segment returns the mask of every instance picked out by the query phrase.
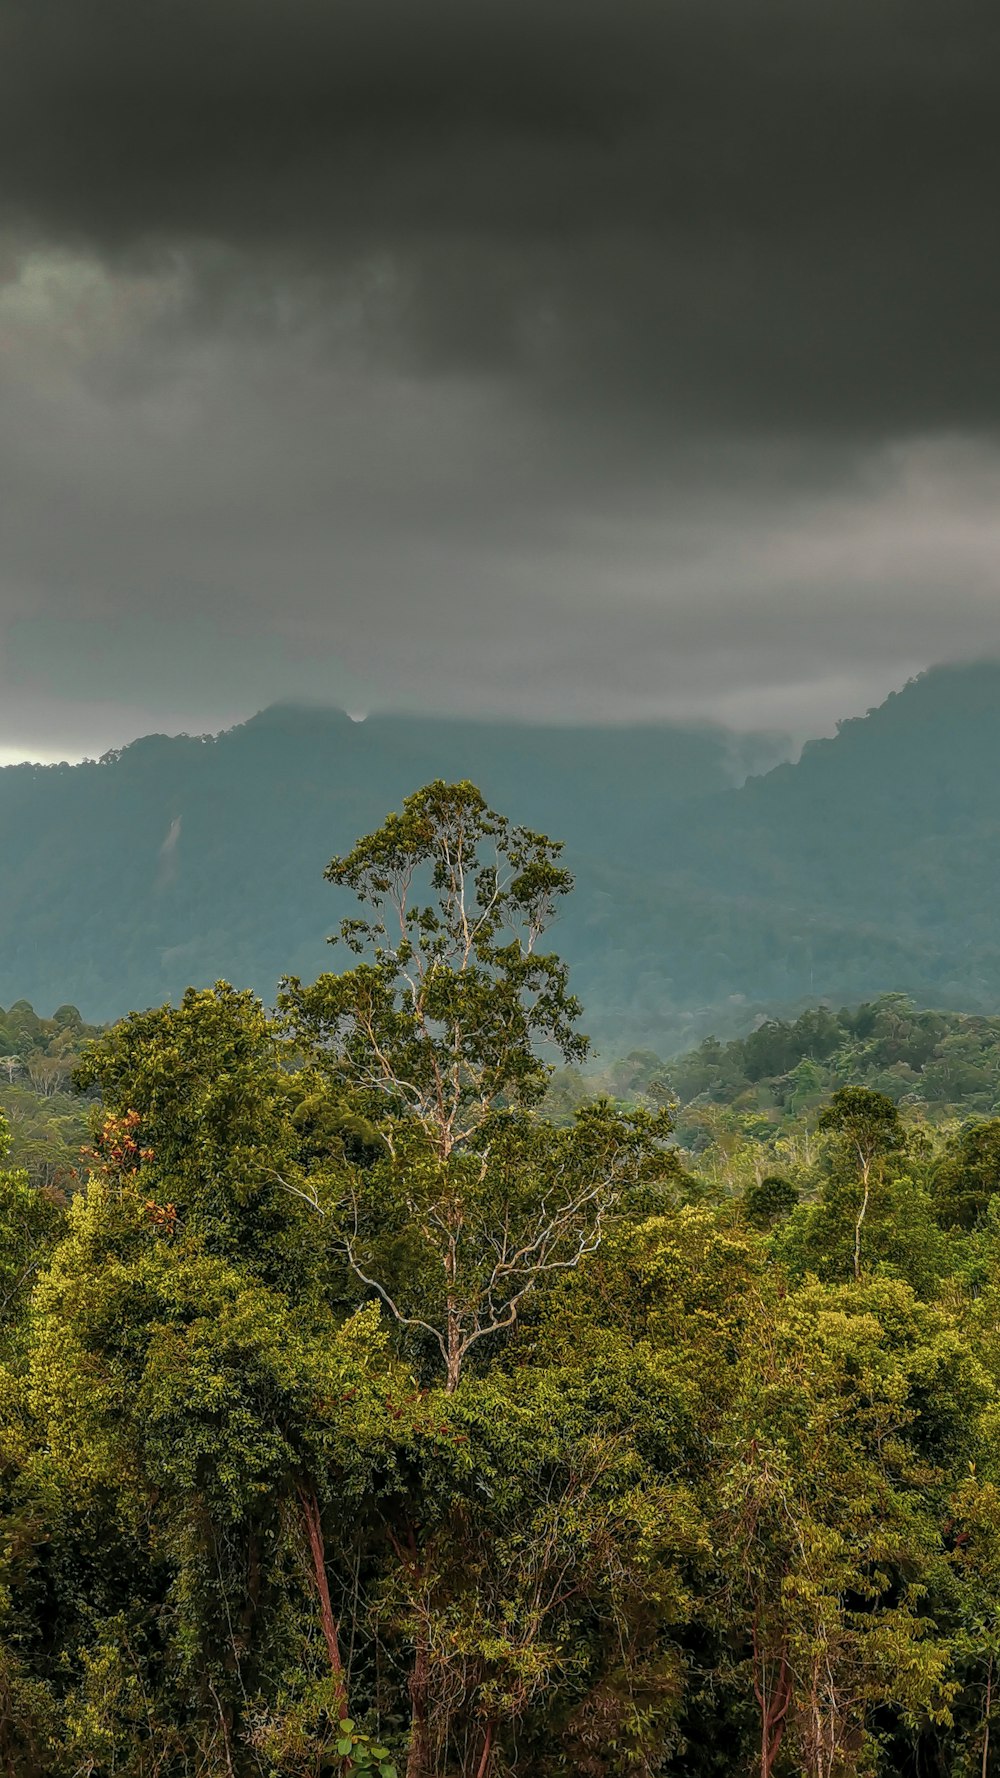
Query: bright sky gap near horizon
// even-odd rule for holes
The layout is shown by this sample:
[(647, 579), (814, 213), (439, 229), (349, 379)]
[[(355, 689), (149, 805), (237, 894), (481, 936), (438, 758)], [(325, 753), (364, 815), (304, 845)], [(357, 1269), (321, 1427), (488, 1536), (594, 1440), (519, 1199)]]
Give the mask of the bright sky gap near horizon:
[(4, 0), (0, 39), (0, 759), (92, 755), (153, 729), (218, 730), (281, 698), (320, 699), (346, 707), (605, 722), (692, 719), (818, 735), (936, 661), (1000, 654), (1000, 243), (994, 218), (1000, 148), (995, 90), (1000, 14), (983, 0), (846, 0), (827, 8), (780, 0), (341, 0)]

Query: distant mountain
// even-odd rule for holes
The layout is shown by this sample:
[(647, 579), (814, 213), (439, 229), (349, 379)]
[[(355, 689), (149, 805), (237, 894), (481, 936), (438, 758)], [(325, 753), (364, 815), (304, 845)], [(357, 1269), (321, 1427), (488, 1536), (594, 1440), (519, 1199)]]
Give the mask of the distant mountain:
[(724, 1034), (747, 1028), (756, 1012), (829, 998), (839, 1005), (897, 989), (938, 1004), (994, 1012), (1000, 1002), (1000, 664), (934, 669), (788, 764), (789, 744), (776, 736), (737, 736), (712, 728), (571, 729), (375, 716), (362, 723), (330, 711), (278, 706), (215, 738), (150, 736), (94, 764), (0, 770), (0, 1001), (26, 998), (42, 1009), (71, 1001), (90, 1019), (109, 1017), (223, 975), (271, 997), (284, 971), (309, 975), (336, 963), (323, 941), (345, 909), (321, 877), (325, 862), (431, 777), (471, 777), (510, 816), (562, 838), (578, 886), (552, 938), (571, 962), (590, 1028), (606, 1050), (645, 1044), (667, 1054), (714, 1027)]
[(661, 917), (674, 931), (660, 952), (673, 962), (669, 997), (680, 1006), (699, 996), (714, 1003), (733, 993), (773, 1004), (826, 996), (839, 1002), (901, 989), (941, 1004), (992, 1012), (1000, 1000), (1000, 664), (931, 669), (862, 718), (844, 722), (833, 739), (809, 743), (796, 764), (783, 764), (732, 792), (701, 800), (676, 833), (662, 883)]
[(407, 794), (434, 777), (471, 778), (511, 817), (562, 838), (582, 888), (558, 943), (583, 958), (591, 922), (602, 923), (604, 862), (629, 876), (637, 847), (657, 859), (681, 823), (681, 809), (714, 797), (789, 753), (792, 744), (782, 734), (739, 735), (714, 727), (568, 728), (378, 716), (357, 723), (340, 711), (277, 705), (217, 737), (148, 736), (96, 762), (55, 766), (22, 765), (0, 769), (0, 1001), (25, 998), (41, 1008), (69, 1001), (96, 1020), (180, 994), (185, 985), (226, 977), (271, 997), (283, 972), (313, 974), (334, 964), (324, 940), (345, 910), (321, 876), (329, 857), (379, 822)]

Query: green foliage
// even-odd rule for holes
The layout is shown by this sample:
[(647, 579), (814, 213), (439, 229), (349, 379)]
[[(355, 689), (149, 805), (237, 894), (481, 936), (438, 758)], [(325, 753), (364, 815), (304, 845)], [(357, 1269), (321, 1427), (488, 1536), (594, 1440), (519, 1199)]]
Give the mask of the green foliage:
[(330, 1678), (314, 1682), (300, 1699), (279, 1698), (277, 1709), (259, 1714), (250, 1731), (250, 1746), (283, 1778), (353, 1778), (353, 1774), (369, 1774), (376, 1778), (399, 1778), (389, 1749), (376, 1736), (362, 1731), (352, 1718), (339, 1716), (338, 1689)]
[(952, 1137), (940, 1162), (934, 1171), (933, 1186), (936, 1214), (943, 1227), (969, 1230), (981, 1223), (1000, 1187), (1000, 1120), (992, 1119), (969, 1126)]
[[(26, 1174), (16, 1170), (1, 1169), (0, 1174), (0, 1346), (16, 1337), (21, 1328), (26, 1305), (39, 1274), (59, 1238), (63, 1225), (62, 1199), (49, 1189), (33, 1186)], [(0, 1112), (0, 1162), (6, 1158), (9, 1145), (9, 1131)]]
[(865, 1178), (875, 1163), (901, 1150), (906, 1144), (897, 1107), (884, 1095), (864, 1086), (845, 1086), (836, 1091), (829, 1105), (824, 1108), (818, 1119), (818, 1129), (837, 1134), (848, 1165)]
[[(292, 1122), (289, 1085), (281, 1067), (278, 1041), (258, 1000), (221, 982), (209, 991), (188, 990), (179, 1005), (133, 1015), (86, 1047), (75, 1076), (78, 1087), (97, 1090), (112, 1118), (134, 1117), (147, 1198), (176, 1223), (178, 1230), (204, 1240), (215, 1251), (257, 1263), (263, 1276), (274, 1278), (286, 1264), (297, 1270), (302, 1214), (283, 1183), (285, 1171), (297, 1165), (300, 1138)], [(111, 1131), (113, 1153), (99, 1140), (98, 1159), (122, 1165), (116, 1130)]]
[(218, 983), (89, 1038), (76, 1073), (96, 1112), (85, 1175), (68, 1200), (15, 1168), (0, 1175), (0, 1771), (33, 1778), (796, 1778), (981, 1777), (992, 1770), (1000, 1635), (1000, 1212), (995, 1120), (934, 1124), (911, 1079), (940, 1080), (961, 1022), (891, 998), (851, 1015), (819, 1012), (731, 1045), (707, 1043), (671, 1071), (692, 1093), (677, 1113), (658, 1057), (635, 1050), (598, 1082), (549, 1074), (553, 1054), (581, 1058), (564, 964), (536, 946), (565, 878), (550, 841), (502, 822), (470, 785), (432, 785), (330, 869), (363, 897), (366, 925), (347, 925), (357, 964), (310, 987), (290, 979), (279, 1025), (252, 994)]
[(332, 1089), (338, 1109), (362, 1118), (370, 1152), (353, 1164), (343, 1143), (312, 1170), (305, 1199), (331, 1223), (354, 1278), (381, 1299), (413, 1341), (436, 1345), (450, 1393), (457, 1387), (464, 1363), (481, 1342), (512, 1329), (527, 1297), (556, 1272), (577, 1266), (601, 1241), (605, 1222), (624, 1199), (677, 1170), (664, 1145), (672, 1127), (667, 1111), (621, 1110), (602, 1100), (581, 1106), (567, 1129), (536, 1115), (552, 1070), (542, 1047), (555, 1047), (566, 1060), (582, 1060), (588, 1042), (574, 1030), (579, 1007), (568, 991), (566, 965), (537, 946), (571, 877), (554, 862), (560, 849), (543, 835), (509, 825), (470, 784), (435, 783), (405, 800), (404, 809), (327, 868), (330, 881), (353, 890), (366, 915), (341, 922), (340, 939), (363, 961), (340, 975), (325, 974), (309, 988), (290, 978), (279, 1001), (296, 1059), (316, 1088), (307, 1103)]
[(573, 1028), (580, 1007), (567, 991), (567, 966), (536, 948), (560, 898), (569, 892), (573, 878), (554, 862), (560, 847), (490, 811), (474, 785), (434, 783), (405, 801), (404, 810), (327, 867), (330, 882), (353, 891), (368, 915), (341, 921), (340, 940), (365, 961), (339, 976), (324, 975), (310, 989), (291, 979), (280, 1000), (292, 1034), (345, 1087), (366, 1088), (373, 1105), (381, 1098), (390, 1112), (416, 1117), (445, 1158), (498, 1103), (513, 1108), (538, 1103), (548, 1074), (536, 1046), (551, 1042), (566, 1058), (582, 1059), (588, 1044)]
[(929, 1114), (941, 1120), (959, 1110), (987, 1114), (1000, 1099), (1000, 1019), (950, 1012), (919, 1010), (905, 995), (893, 994), (854, 1009), (811, 1008), (793, 1021), (767, 1020), (748, 1036), (724, 1044), (713, 1038), (667, 1065), (655, 1059), (649, 1072), (665, 1072), (682, 1107), (703, 1101), (762, 1109), (772, 1120), (784, 1122), (815, 1111), (842, 1085), (864, 1086), (902, 1104), (925, 1106)]
[(60, 1006), (50, 1020), (38, 1016), (27, 1001), (19, 1001), (6, 1014), (0, 1010), (0, 1108), (9, 1125), (11, 1160), (16, 1167), (24, 1169), (33, 1183), (58, 1190), (72, 1190), (88, 1131), (87, 1106), (72, 1092), (72, 1073), (84, 1044), (98, 1034), (95, 1027), (85, 1025), (75, 1006)]
[(757, 1336), (740, 1371), (726, 1426), (720, 1489), (722, 1558), (727, 1572), (731, 1614), (744, 1613), (751, 1676), (762, 1710), (761, 1772), (771, 1772), (787, 1735), (805, 1772), (870, 1771), (880, 1742), (873, 1706), (888, 1695), (902, 1723), (951, 1727), (958, 1690), (949, 1625), (953, 1579), (942, 1534), (948, 1483), (975, 1447), (968, 1435), (991, 1387), (946, 1316), (920, 1305), (906, 1286), (888, 1283), (828, 1291), (814, 1283), (763, 1305)]
[(756, 1227), (767, 1229), (792, 1212), (799, 1202), (799, 1191), (791, 1182), (778, 1175), (769, 1174), (749, 1185), (744, 1195), (744, 1208), (748, 1218)]

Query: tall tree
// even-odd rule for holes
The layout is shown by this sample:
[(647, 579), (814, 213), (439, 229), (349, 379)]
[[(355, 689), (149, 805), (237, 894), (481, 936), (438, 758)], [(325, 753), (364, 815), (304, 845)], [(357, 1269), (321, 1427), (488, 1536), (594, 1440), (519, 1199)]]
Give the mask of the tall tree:
[(285, 1181), (334, 1222), (350, 1269), (365, 1289), (376, 1292), (403, 1329), (437, 1347), (449, 1393), (457, 1388), (467, 1356), (486, 1338), (514, 1327), (525, 1299), (547, 1276), (574, 1267), (599, 1244), (608, 1218), (630, 1187), (674, 1166), (661, 1152), (671, 1124), (667, 1114), (618, 1113), (605, 1103), (586, 1107), (568, 1130), (557, 1130), (536, 1114), (552, 1069), (549, 1051), (577, 1061), (587, 1053), (564, 962), (538, 945), (572, 878), (558, 863), (559, 845), (496, 814), (472, 784), (434, 782), (326, 870), (330, 882), (353, 891), (367, 913), (342, 921), (338, 937), (360, 960), (343, 974), (325, 974), (309, 987), (290, 978), (279, 1001), (290, 1035), (305, 1069), (369, 1121), (382, 1151), (353, 1166), (340, 1151), (332, 1168), (316, 1167), (307, 1182)]
[(860, 1279), (862, 1230), (868, 1212), (872, 1188), (881, 1167), (890, 1157), (899, 1155), (906, 1147), (906, 1135), (896, 1106), (883, 1094), (862, 1086), (845, 1086), (837, 1091), (819, 1117), (819, 1127), (834, 1137), (848, 1166), (857, 1180), (859, 1191), (854, 1237), (853, 1266), (855, 1280)]

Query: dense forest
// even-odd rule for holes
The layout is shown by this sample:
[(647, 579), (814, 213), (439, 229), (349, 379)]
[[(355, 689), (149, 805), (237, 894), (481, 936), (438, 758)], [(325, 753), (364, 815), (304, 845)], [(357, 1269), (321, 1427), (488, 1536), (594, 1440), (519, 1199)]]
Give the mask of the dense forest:
[(340, 972), (285, 979), (276, 1012), (224, 982), (88, 1034), (69, 1006), (47, 1022), (16, 1006), (1, 1021), (12, 1068), (71, 1067), (94, 1133), (62, 1185), (9, 1167), (0, 1178), (0, 1512), (0, 1769), (24, 1778), (349, 1778), (627, 1778), (953, 1778), (996, 1773), (1000, 1607), (1000, 1020), (922, 1012), (897, 995), (842, 1013), (823, 1007), (665, 1062), (644, 1050), (594, 1074), (565, 966), (543, 937), (572, 886), (557, 846), (496, 816), (470, 784), (433, 784), (327, 868), (329, 882), (358, 899), (341, 930)]
[(724, 1155), (727, 1180), (790, 1160), (800, 1142), (807, 1148), (820, 1106), (841, 1086), (864, 1085), (887, 1097), (939, 1144), (971, 1118), (1000, 1116), (1000, 1018), (917, 1008), (906, 995), (895, 993), (855, 1008), (811, 1007), (793, 1020), (764, 1019), (747, 1035), (724, 1044), (712, 1036), (691, 1051), (666, 1061), (652, 1051), (637, 1049), (602, 1069), (554, 1071), (547, 1090), (546, 1111), (555, 1121), (564, 1120), (591, 1097), (608, 1097), (625, 1104), (670, 1105), (674, 1115), (677, 1144), (699, 1157), (701, 1166)]
[(85, 1024), (75, 1006), (61, 1004), (50, 1018), (40, 1017), (27, 1001), (19, 1001), (5, 1012), (0, 1007), (0, 1112), (4, 1117), (9, 1147), (8, 1161), (14, 1168), (25, 1171), (32, 1185), (73, 1189), (89, 1127), (87, 1101), (73, 1088), (73, 1070), (86, 1043), (98, 1034), (96, 1028)]
[(1000, 666), (980, 665), (931, 671), (790, 763), (787, 738), (674, 727), (564, 729), (373, 715), (362, 723), (323, 709), (274, 708), (217, 737), (149, 736), (95, 763), (0, 769), (0, 888), (7, 917), (0, 938), (0, 998), (48, 1007), (68, 999), (90, 1020), (106, 1020), (223, 978), (246, 985), (271, 1004), (283, 970), (312, 975), (322, 968), (333, 914), (320, 877), (328, 855), (375, 826), (417, 781), (469, 777), (494, 805), (562, 838), (578, 889), (559, 917), (558, 944), (586, 1006), (588, 1029), (606, 1059), (636, 1044), (670, 1055), (707, 1035), (735, 1036), (775, 1008), (791, 1014), (821, 1000), (850, 1005), (901, 989), (925, 1004), (989, 1013), (1000, 1003), (1000, 914), (994, 888), (1000, 866)]

